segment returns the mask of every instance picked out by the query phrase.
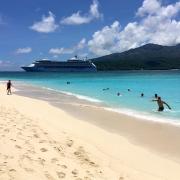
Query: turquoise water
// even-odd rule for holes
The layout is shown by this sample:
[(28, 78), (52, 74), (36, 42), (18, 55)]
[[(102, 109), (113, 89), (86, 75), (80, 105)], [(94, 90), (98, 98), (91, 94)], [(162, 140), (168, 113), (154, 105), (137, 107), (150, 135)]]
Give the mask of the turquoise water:
[[(78, 98), (83, 98), (92, 101), (100, 101), (113, 110), (119, 111), (133, 116), (144, 117), (152, 119), (152, 117), (157, 120), (176, 121), (180, 120), (180, 71), (125, 71), (121, 72), (108, 72), (86, 73), (74, 73), (76, 74), (68, 73), (38, 73), (16, 72), (0, 72), (0, 80), (6, 80), (10, 79), (13, 81), (21, 81), (35, 85), (41, 86), (52, 89), (71, 93), (76, 94)], [(151, 101), (156, 93), (163, 98), (162, 99), (168, 103), (172, 107), (172, 111), (167, 109), (162, 113), (157, 112), (157, 106), (156, 102)], [(140, 97), (141, 93), (144, 93), (144, 98)], [(117, 96), (118, 92), (120, 92), (121, 96)], [(71, 84), (66, 84), (68, 80)], [(104, 90), (105, 88), (109, 88), (109, 90)], [(132, 90), (129, 93), (128, 89)]]

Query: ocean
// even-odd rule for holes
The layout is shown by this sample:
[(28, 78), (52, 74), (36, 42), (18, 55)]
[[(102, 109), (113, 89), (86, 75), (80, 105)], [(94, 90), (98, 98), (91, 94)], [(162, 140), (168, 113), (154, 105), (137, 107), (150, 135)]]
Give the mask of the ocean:
[[(107, 72), (85, 73), (47, 73), (13, 72), (0, 72), (0, 81), (6, 81), (11, 79), (15, 87), (16, 85), (16, 80), (24, 83), (38, 86), (46, 88), (53, 91), (53, 90), (76, 96), (78, 98), (87, 100), (93, 102), (97, 103), (101, 103), (106, 109), (149, 120), (160, 121), (172, 123), (180, 123), (180, 70), (174, 70), (169, 71), (125, 71)], [(154, 98), (154, 94), (158, 94), (161, 98), (171, 106), (172, 110), (166, 108), (164, 112), (157, 112), (157, 103), (152, 101)], [(145, 97), (141, 97), (141, 93), (143, 93)], [(119, 96), (117, 95), (119, 92)]]

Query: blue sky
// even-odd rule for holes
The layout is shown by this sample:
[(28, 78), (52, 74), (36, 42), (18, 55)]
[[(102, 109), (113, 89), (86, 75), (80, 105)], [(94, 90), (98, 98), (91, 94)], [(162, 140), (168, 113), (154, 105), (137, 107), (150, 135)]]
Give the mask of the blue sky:
[(81, 57), (87, 56), (90, 58), (104, 55), (116, 52), (120, 52), (143, 45), (147, 43), (155, 43), (165, 45), (174, 45), (180, 43), (180, 1), (174, 0), (128, 0), (124, 1), (118, 0), (46, 0), (0, 0), (0, 70), (17, 70), (22, 65), (31, 63), (34, 59), (45, 58), (60, 60), (65, 60), (77, 54)]

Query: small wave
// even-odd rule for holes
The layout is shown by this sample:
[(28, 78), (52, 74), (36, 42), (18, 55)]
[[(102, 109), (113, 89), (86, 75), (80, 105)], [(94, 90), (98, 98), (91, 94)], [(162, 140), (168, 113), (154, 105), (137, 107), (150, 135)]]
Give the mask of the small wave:
[[(123, 108), (119, 109), (113, 108), (109, 108), (105, 107), (104, 109), (109, 110), (107, 111), (111, 111), (122, 114), (132, 117), (138, 118), (139, 119), (151, 121), (164, 123), (176, 125), (177, 127), (177, 125), (180, 126), (180, 121), (177, 119), (172, 119), (164, 117), (157, 117), (152, 115), (148, 113), (142, 112), (142, 113), (137, 111)], [(158, 111), (154, 111), (152, 112), (156, 112)]]
[(79, 99), (86, 100), (91, 102), (95, 102), (99, 103), (103, 101), (97, 99), (86, 96), (81, 95), (77, 94), (64, 91), (59, 91), (65, 94), (74, 96), (78, 98)]
[[(146, 112), (142, 112), (130, 109), (124, 108), (117, 108), (105, 107), (106, 106), (102, 107), (106, 110), (115, 112), (126, 115), (132, 117), (138, 118), (139, 119), (157, 122), (160, 122), (170, 124), (179, 125), (180, 127), (180, 121), (178, 119), (165, 117), (157, 117), (159, 114), (160, 113), (156, 111), (158, 110), (152, 110), (152, 114), (153, 113), (157, 115), (153, 115), (150, 113)], [(71, 96), (73, 96), (79, 99), (86, 100), (90, 102), (99, 103), (100, 103), (104, 102), (97, 99), (86, 96), (81, 95), (70, 92), (64, 91), (59, 90), (47, 87), (41, 87), (48, 90), (57, 92), (65, 94)], [(172, 113), (177, 113), (177, 111), (169, 110), (165, 110), (165, 112)]]
[(180, 113), (180, 110), (166, 110), (167, 112), (174, 113)]
[(56, 90), (51, 88), (43, 87), (41, 88), (53, 91), (58, 91)]
[(81, 95), (69, 92), (65, 91), (58, 90), (50, 88), (44, 87), (43, 88), (45, 89), (58, 92), (62, 93), (67, 95), (74, 96), (79, 99), (86, 100), (92, 102), (99, 103), (103, 101), (97, 99), (86, 96)]

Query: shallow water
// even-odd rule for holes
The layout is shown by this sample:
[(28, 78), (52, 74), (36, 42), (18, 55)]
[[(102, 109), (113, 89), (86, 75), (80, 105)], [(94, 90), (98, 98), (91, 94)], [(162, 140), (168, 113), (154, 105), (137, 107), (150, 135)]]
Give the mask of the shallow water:
[[(180, 71), (123, 71), (119, 72), (108, 72), (86, 73), (38, 73), (16, 72), (0, 72), (0, 80), (6, 80), (11, 79), (12, 81), (16, 80), (47, 88), (65, 92), (66, 93), (75, 94), (79, 98), (97, 102), (100, 101), (109, 106), (111, 110), (119, 111), (125, 113), (129, 114), (133, 116), (143, 117), (158, 120), (162, 119), (168, 121), (180, 121)], [(152, 102), (155, 93), (162, 97), (162, 99), (168, 103), (172, 108), (172, 110), (165, 109), (165, 111), (161, 113), (157, 112), (157, 106), (156, 102)], [(141, 93), (144, 93), (144, 98), (140, 97)], [(116, 96), (119, 91), (120, 96)], [(67, 84), (68, 81), (71, 84)], [(102, 90), (108, 88), (108, 90)], [(128, 91), (129, 88), (132, 91)]]

